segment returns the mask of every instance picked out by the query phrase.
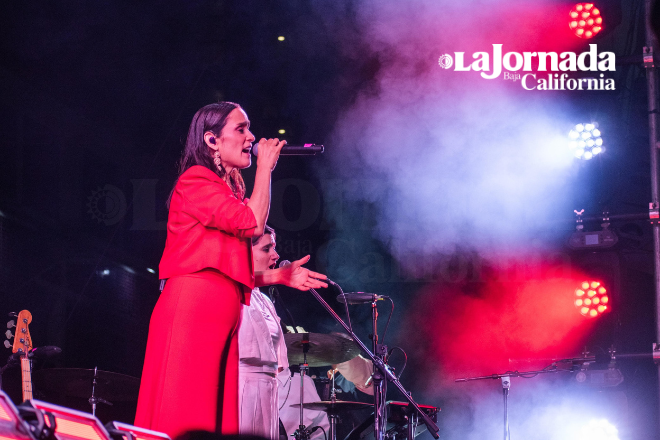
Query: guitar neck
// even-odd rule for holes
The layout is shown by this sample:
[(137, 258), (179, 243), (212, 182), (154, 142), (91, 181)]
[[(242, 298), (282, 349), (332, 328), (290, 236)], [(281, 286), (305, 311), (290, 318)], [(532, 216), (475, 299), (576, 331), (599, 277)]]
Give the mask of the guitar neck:
[(31, 374), (31, 362), (29, 358), (25, 357), (21, 357), (22, 383), (22, 391), (23, 401), (25, 401), (33, 399), (32, 389)]

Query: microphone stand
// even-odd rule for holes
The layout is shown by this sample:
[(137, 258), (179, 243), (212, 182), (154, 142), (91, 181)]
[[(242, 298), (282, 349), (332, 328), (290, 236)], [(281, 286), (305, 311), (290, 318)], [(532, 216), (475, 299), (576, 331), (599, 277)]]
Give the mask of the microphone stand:
[[(428, 415), (420, 409), (418, 404), (414, 401), (411, 395), (403, 386), (399, 380), (389, 368), (383, 360), (385, 354), (379, 353), (379, 356), (374, 355), (330, 306), (320, 295), (315, 289), (311, 288), (310, 291), (316, 299), (344, 329), (351, 338), (373, 363), (374, 367), (374, 386), (380, 388), (375, 388), (374, 397), (377, 406), (374, 410), (375, 423), (374, 424), (374, 432), (375, 440), (385, 440), (386, 408), (385, 395), (383, 391), (386, 391), (386, 380), (394, 384), (394, 385), (408, 401), (410, 405), (419, 415), (426, 426), (429, 432), (436, 439), (440, 438), (438, 434), (439, 429)], [(378, 350), (375, 319), (374, 321), (374, 328), (373, 343), (374, 351)], [(372, 306), (375, 308), (375, 299)], [(378, 314), (374, 312), (374, 318)]]
[[(386, 401), (387, 383), (384, 379), (384, 375), (379, 370), (374, 362), (373, 369), (374, 395), (374, 412), (375, 440), (384, 440), (384, 434), (387, 430), (387, 405)], [(372, 318), (373, 332), (371, 336), (374, 356), (379, 359), (379, 361), (385, 365), (385, 357), (387, 352), (387, 348), (381, 349), (383, 345), (378, 343), (377, 322), (378, 316), (376, 298), (374, 294), (371, 304), (372, 310)], [(415, 438), (410, 438), (407, 440), (412, 440)]]
[(576, 368), (557, 368), (554, 364), (550, 367), (542, 370), (522, 372), (516, 371), (499, 374), (494, 374), (487, 376), (470, 377), (466, 378), (455, 379), (455, 382), (465, 382), (477, 380), (492, 379), (501, 379), (503, 392), (504, 418), (504, 440), (510, 440), (508, 409), (508, 398), (510, 386), (510, 377), (525, 377), (530, 376), (532, 377), (539, 374), (563, 372), (574, 372)]
[[(508, 397), (511, 377), (522, 377), (529, 378), (541, 374), (564, 372), (574, 372), (581, 366), (599, 361), (598, 356), (591, 356), (585, 351), (580, 357), (561, 359), (553, 359), (551, 365), (542, 370), (522, 372), (516, 371), (489, 375), (456, 379), (455, 382), (466, 382), (475, 380), (494, 379), (501, 379), (503, 388), (504, 418), (504, 440), (510, 440), (508, 413)], [(616, 353), (615, 347), (609, 348), (609, 356), (599, 360), (612, 362), (617, 360), (628, 359), (636, 360), (639, 359), (651, 359), (657, 363), (660, 363), (660, 347), (655, 342), (651, 352), (639, 353)], [(571, 364), (571, 368), (558, 368), (556, 364)]]

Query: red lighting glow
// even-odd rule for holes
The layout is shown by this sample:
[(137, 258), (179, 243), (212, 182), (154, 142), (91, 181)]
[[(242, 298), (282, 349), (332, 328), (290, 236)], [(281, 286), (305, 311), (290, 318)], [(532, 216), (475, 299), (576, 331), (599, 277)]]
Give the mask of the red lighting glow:
[[(607, 295), (607, 289), (598, 281), (583, 281), (579, 287), (575, 289), (575, 298), (574, 303), (582, 315), (588, 317), (596, 317), (608, 310), (608, 306), (604, 305), (608, 303), (609, 299)], [(583, 299), (585, 292), (583, 289), (589, 289), (587, 292), (587, 298)]]
[(579, 312), (581, 307), (585, 307), (587, 315), (594, 305), (584, 306), (590, 284), (586, 284), (581, 296), (575, 297), (575, 289), (587, 278), (582, 274), (574, 277), (555, 264), (532, 264), (522, 257), (482, 266), (476, 283), (472, 275), (458, 282), (439, 281), (426, 287), (417, 294), (406, 315), (406, 337), (417, 339), (419, 332), (433, 336), (420, 345), (418, 355), (434, 365), (441, 365), (437, 378), (442, 381), (455, 377), (488, 374), (493, 371), (523, 368), (533, 370), (545, 367), (541, 359), (565, 357), (582, 348), (586, 336), (597, 323), (596, 319), (585, 319)]
[(593, 3), (582, 3), (575, 5), (569, 14), (570, 19), (569, 23), (569, 27), (578, 37), (587, 39), (591, 38), (597, 34), (602, 30), (602, 23), (603, 21), (599, 9), (595, 8)]

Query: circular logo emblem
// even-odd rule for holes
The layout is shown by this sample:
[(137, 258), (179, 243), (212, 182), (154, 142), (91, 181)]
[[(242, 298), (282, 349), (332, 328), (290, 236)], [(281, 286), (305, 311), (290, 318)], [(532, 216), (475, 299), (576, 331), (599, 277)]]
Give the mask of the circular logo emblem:
[(451, 56), (447, 54), (444, 54), (440, 56), (438, 60), (438, 64), (444, 69), (446, 69), (450, 68), (453, 64), (453, 60)]
[(126, 213), (127, 206), (125, 197), (122, 191), (118, 188), (112, 185), (105, 185), (102, 189), (100, 187), (89, 196), (87, 205), (88, 211), (94, 219), (101, 223), (102, 221), (106, 225), (112, 225), (118, 223), (123, 218)]

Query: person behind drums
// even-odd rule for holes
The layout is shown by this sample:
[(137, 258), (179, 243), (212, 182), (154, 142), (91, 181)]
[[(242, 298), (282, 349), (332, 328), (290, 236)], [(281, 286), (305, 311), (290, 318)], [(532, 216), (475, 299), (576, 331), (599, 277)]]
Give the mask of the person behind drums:
[[(336, 386), (342, 389), (344, 393), (354, 393), (353, 389), (359, 391), (367, 395), (374, 396), (374, 388), (371, 378), (373, 370), (373, 365), (372, 361), (359, 355), (348, 361), (338, 364), (332, 366), (333, 368), (327, 372), (328, 379), (333, 379), (333, 375), (335, 376)], [(359, 396), (355, 395), (357, 401)]]
[(202, 107), (193, 117), (179, 167), (179, 176), (170, 197), (166, 244), (159, 268), (162, 294), (152, 312), (135, 422), (139, 426), (166, 433), (173, 438), (185, 431), (204, 430), (225, 434), (238, 433), (238, 347), (237, 328), (243, 304), (250, 305), (250, 294), (255, 285), (283, 284), (303, 290), (328, 286), (321, 281), (326, 276), (311, 272), (301, 266), (308, 260), (299, 260), (284, 268), (259, 272), (253, 267), (251, 237), (262, 236), (269, 210), (271, 175), (285, 141), (260, 139), (253, 192), (248, 200), (240, 170), (250, 166), (253, 137), (247, 113), (237, 104), (226, 101)]
[[(282, 407), (282, 401), (286, 401), (292, 380), (287, 358), (287, 349), (279, 317), (270, 298), (256, 287), (252, 292), (250, 305), (243, 307), (238, 335), (239, 343), (239, 430), (240, 434), (258, 435), (273, 440), (279, 439), (279, 422), (282, 408), (284, 415), (288, 414), (288, 410)], [(274, 230), (266, 225), (263, 235), (252, 237), (252, 249), (255, 271), (265, 271), (274, 269), (279, 257), (276, 251), (276, 236)], [(305, 425), (309, 427), (324, 423), (326, 431), (329, 424), (323, 412), (305, 410)], [(312, 380), (308, 378), (310, 382), (305, 384), (305, 401), (320, 401)], [(287, 433), (292, 434), (299, 424), (299, 410), (292, 411), (296, 416), (293, 430), (288, 429)], [(324, 436), (319, 430), (318, 436)], [(299, 397), (299, 386), (296, 390)], [(318, 275), (312, 272), (312, 276)]]

